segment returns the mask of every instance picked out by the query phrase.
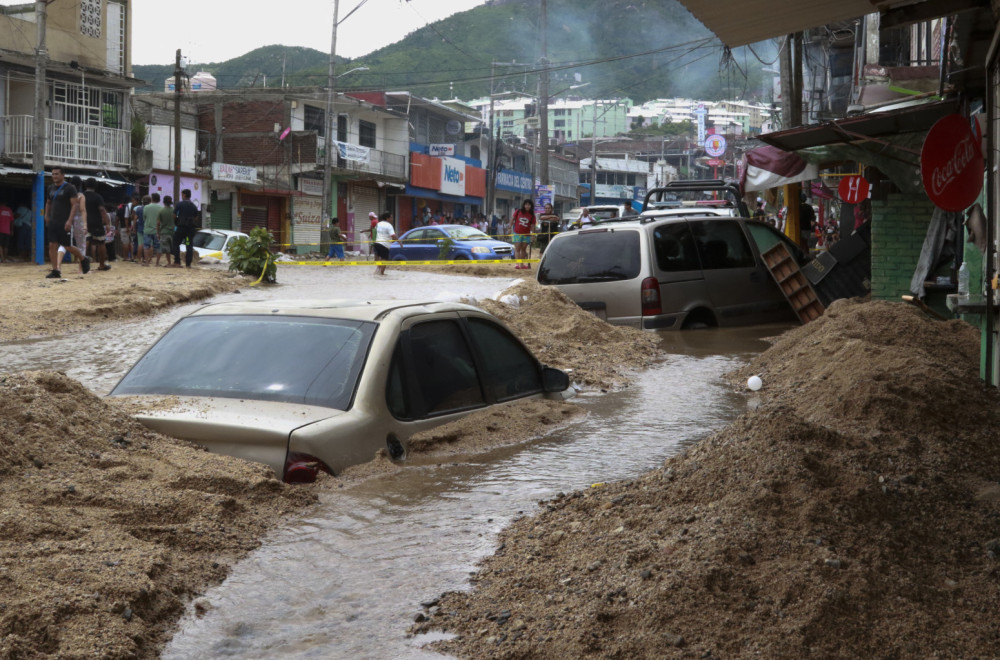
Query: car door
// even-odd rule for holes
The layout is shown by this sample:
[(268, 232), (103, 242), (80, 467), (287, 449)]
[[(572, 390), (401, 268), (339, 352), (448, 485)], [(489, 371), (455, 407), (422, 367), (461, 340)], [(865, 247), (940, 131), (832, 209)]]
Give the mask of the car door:
[(689, 221), (697, 244), (708, 294), (713, 304), (720, 325), (736, 325), (761, 323), (775, 320), (775, 315), (788, 305), (778, 291), (764, 265), (757, 259), (739, 219), (716, 218), (712, 219), (693, 219)]
[(651, 230), (652, 265), (660, 286), (661, 310), (664, 315), (682, 313), (701, 306), (715, 306), (709, 295), (701, 265), (696, 239), (688, 223), (684, 220), (664, 222), (656, 225)]

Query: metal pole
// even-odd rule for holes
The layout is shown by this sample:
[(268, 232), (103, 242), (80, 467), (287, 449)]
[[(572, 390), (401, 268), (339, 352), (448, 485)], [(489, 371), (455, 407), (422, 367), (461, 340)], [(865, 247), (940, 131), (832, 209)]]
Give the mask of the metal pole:
[(548, 142), (549, 133), (548, 124), (548, 99), (549, 81), (547, 53), (547, 0), (540, 0), (540, 18), (541, 48), (542, 52), (540, 62), (543, 69), (540, 75), (538, 86), (538, 95), (540, 146), (540, 170), (539, 177), (541, 185), (550, 185), (549, 171)]
[(493, 125), (494, 121), (494, 92), (495, 62), (491, 60), (490, 97), (490, 102), (487, 127), (489, 131), (489, 138), (487, 170), (489, 178), (487, 190), (486, 211), (490, 220), (495, 213), (495, 182), (496, 180), (495, 165), (496, 155)]
[(172, 194), (175, 205), (179, 200), (180, 194), (181, 159), (182, 142), (181, 135), (181, 91), (182, 79), (184, 72), (181, 66), (181, 50), (177, 48), (175, 59), (175, 63), (174, 80), (175, 84), (174, 103), (174, 160), (173, 165), (174, 177)]
[(328, 228), (331, 215), (331, 179), (332, 153), (335, 146), (334, 131), (335, 66), (335, 59), (339, 6), (339, 0), (334, 0), (333, 20), (330, 59), (329, 58), (327, 97), (325, 123), (325, 138), (322, 207), (321, 216), (323, 229)]
[(47, 17), (46, 8), (47, 0), (36, 0), (35, 5), (36, 29), (35, 78), (35, 96), (33, 130), (33, 150), (32, 167), (36, 175), (33, 198), (33, 212), (32, 253), (35, 257), (36, 264), (40, 265), (44, 263), (44, 221), (45, 185), (45, 166), (47, 119), (46, 102), (46, 67), (47, 63), (46, 30)]
[(597, 109), (597, 102), (596, 98), (592, 107), (593, 111), (592, 139), (591, 162), (591, 167), (590, 180), (591, 184), (590, 205), (596, 204), (596, 172), (597, 168), (596, 155), (597, 138), (596, 133)]

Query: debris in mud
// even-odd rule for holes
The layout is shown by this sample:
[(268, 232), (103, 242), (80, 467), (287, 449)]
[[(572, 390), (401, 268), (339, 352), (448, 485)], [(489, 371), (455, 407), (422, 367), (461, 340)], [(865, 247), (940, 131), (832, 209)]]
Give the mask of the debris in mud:
[(502, 298), (515, 297), (518, 302), (516, 306), (489, 299), (472, 302), (504, 321), (514, 331), (543, 364), (570, 371), (571, 381), (585, 385), (606, 388), (627, 385), (630, 381), (629, 372), (648, 366), (662, 357), (658, 335), (628, 327), (611, 325), (583, 309), (554, 287), (541, 286), (532, 280), (521, 280), (504, 291)]
[(547, 501), (537, 516), (519, 520), (501, 535), (499, 550), (482, 564), (470, 593), (446, 593), (429, 621), (413, 625), (412, 631), (444, 630), (459, 636), (432, 646), (463, 658), (672, 657), (995, 657), (1000, 651), (1000, 632), (992, 615), (999, 601), (997, 521), (1000, 517), (1000, 394), (978, 381), (978, 331), (961, 321), (935, 322), (912, 307), (897, 303), (839, 301), (820, 319), (785, 334), (767, 351), (730, 377), (740, 389), (751, 374), (764, 374), (759, 407), (652, 472), (632, 481), (601, 485)]
[(301, 508), (316, 499), (311, 491), (284, 486), (268, 467), (204, 451), (199, 447), (154, 433), (65, 375), (52, 372), (26, 372), (0, 376), (0, 594), (0, 657), (156, 657), (188, 599), (207, 586), (222, 581), (234, 561), (259, 545), (263, 532), (288, 511)]

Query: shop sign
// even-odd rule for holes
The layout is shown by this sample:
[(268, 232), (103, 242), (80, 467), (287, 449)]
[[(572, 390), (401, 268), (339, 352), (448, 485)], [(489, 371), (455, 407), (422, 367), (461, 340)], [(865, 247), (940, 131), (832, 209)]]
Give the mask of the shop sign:
[(851, 204), (857, 204), (870, 197), (870, 185), (864, 177), (860, 176), (849, 176), (842, 179), (838, 187), (838, 192), (842, 201)]
[(320, 179), (314, 179), (303, 177), (299, 177), (299, 191), (307, 195), (318, 196), (322, 196), (323, 192), (323, 181)]
[(431, 144), (429, 147), (429, 152), (430, 156), (443, 157), (455, 156), (455, 144)]
[(370, 149), (366, 147), (351, 144), (344, 142), (336, 141), (340, 157), (346, 160), (368, 163), (370, 159)]
[(932, 202), (939, 208), (946, 211), (959, 212), (971, 206), (979, 195), (983, 185), (984, 161), (981, 146), (981, 132), (977, 121), (969, 119), (958, 114), (951, 114), (937, 121), (926, 136), (920, 155), (921, 175), (925, 191)]
[(544, 208), (545, 204), (553, 204), (554, 194), (554, 187), (551, 185), (545, 185), (537, 184), (535, 187), (534, 198), (536, 214), (541, 212)]
[(532, 177), (528, 174), (513, 170), (502, 169), (497, 172), (495, 185), (497, 189), (509, 192), (528, 194), (532, 191)]
[(704, 148), (708, 156), (716, 158), (725, 154), (727, 146), (726, 139), (721, 135), (714, 134), (708, 136), (704, 141)]
[(441, 171), (440, 192), (444, 194), (463, 196), (465, 195), (465, 162), (458, 159), (450, 158), (441, 158), (442, 164)]
[(212, 178), (217, 181), (223, 181), (253, 184), (257, 182), (257, 171), (255, 167), (235, 165), (215, 162), (212, 165)]

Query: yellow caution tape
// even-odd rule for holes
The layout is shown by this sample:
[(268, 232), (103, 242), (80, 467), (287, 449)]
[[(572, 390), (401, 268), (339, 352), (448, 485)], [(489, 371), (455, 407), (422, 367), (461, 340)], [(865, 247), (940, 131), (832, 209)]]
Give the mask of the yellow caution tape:
[(250, 287), (255, 286), (259, 284), (262, 280), (267, 271), (268, 266), (272, 261), (270, 254), (266, 259), (265, 264), (263, 268), (260, 276), (257, 281), (251, 284)]
[(453, 265), (505, 264), (538, 263), (540, 259), (503, 259), (501, 260), (457, 260), (397, 261), (277, 261), (277, 265), (314, 266), (420, 266)]

